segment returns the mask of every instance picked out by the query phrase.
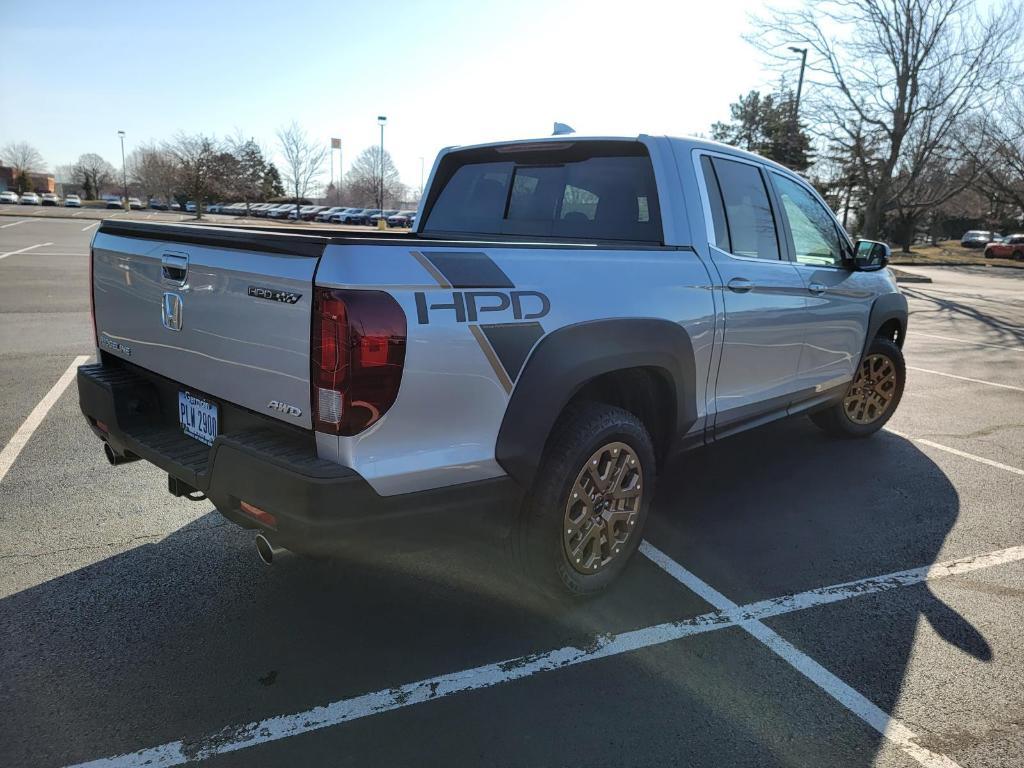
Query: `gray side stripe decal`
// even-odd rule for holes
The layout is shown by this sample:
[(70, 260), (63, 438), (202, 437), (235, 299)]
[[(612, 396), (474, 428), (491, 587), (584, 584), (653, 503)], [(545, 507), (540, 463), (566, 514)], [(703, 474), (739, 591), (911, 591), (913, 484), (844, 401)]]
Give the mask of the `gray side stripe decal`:
[(536, 322), (519, 323), (479, 325), (512, 383), (517, 379), (530, 352), (535, 344), (544, 334), (541, 324)]
[(427, 259), (453, 288), (515, 288), (514, 284), (498, 265), (485, 252), (459, 251), (419, 251), (416, 255)]

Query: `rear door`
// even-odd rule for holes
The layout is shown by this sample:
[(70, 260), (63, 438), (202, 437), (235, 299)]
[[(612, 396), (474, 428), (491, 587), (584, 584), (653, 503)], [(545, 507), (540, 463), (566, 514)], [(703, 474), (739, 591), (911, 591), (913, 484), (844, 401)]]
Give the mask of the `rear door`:
[(737, 157), (710, 153), (698, 153), (711, 260), (721, 279), (725, 320), (724, 337), (715, 390), (715, 431), (718, 437), (784, 413), (798, 387), (797, 376), (804, 339), (806, 287), (792, 262), (786, 259), (776, 212), (773, 207), (763, 171), (759, 165)]
[(323, 245), (313, 238), (220, 231), (205, 241), (200, 228), (190, 228), (190, 242), (177, 239), (171, 231), (165, 239), (154, 239), (153, 226), (143, 235), (105, 223), (94, 240), (94, 288), (97, 331), (101, 350), (180, 383), (184, 389), (199, 396), (209, 395), (298, 426), (310, 427), (310, 324), (313, 277)]

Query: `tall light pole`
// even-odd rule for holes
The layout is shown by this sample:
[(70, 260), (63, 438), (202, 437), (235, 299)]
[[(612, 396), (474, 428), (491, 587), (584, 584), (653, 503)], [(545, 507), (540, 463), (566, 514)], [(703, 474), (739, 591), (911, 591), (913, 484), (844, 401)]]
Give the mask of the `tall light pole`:
[(384, 194), (384, 175), (385, 171), (384, 148), (384, 127), (387, 119), (386, 116), (380, 115), (376, 118), (380, 126), (380, 174), (379, 197), (379, 207), (381, 214), (378, 220), (378, 227), (382, 229), (386, 228), (386, 221), (383, 216)]
[(787, 146), (790, 151), (790, 155), (787, 159), (791, 164), (795, 157), (799, 142), (799, 107), (801, 98), (807, 54), (807, 48), (799, 48), (791, 45), (788, 49), (792, 52), (801, 54), (801, 65), (793, 113), (792, 124), (792, 129), (788, 135)]
[(789, 49), (792, 52), (801, 54), (801, 65), (796, 96), (794, 111), (794, 121), (799, 120), (799, 109), (807, 55), (807, 49), (790, 46)]
[(123, 205), (125, 210), (129, 210), (128, 193), (126, 174), (126, 166), (124, 145), (125, 131), (119, 129), (118, 133), (121, 145), (122, 163), (123, 189)]

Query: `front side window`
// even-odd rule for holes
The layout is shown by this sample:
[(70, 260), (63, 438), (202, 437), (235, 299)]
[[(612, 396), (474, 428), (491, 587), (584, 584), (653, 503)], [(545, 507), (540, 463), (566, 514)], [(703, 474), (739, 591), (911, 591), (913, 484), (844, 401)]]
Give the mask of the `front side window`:
[[(774, 260), (778, 260), (780, 256), (777, 234), (771, 206), (763, 178), (758, 168), (750, 164), (715, 157), (710, 162), (721, 198), (720, 208), (716, 215), (716, 203), (712, 204), (719, 247), (737, 256)], [(726, 238), (724, 243), (719, 232), (719, 217), (723, 220)], [(709, 184), (709, 196), (715, 193), (715, 185)]]
[(821, 203), (803, 186), (784, 176), (774, 174), (773, 178), (792, 237), (796, 262), (812, 266), (842, 266), (844, 255), (843, 244), (834, 220)]

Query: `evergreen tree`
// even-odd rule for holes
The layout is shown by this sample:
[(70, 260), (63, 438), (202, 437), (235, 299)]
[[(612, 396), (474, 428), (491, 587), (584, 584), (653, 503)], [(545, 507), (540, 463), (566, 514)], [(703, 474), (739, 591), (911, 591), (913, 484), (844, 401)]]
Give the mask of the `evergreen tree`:
[(730, 105), (731, 120), (727, 123), (718, 122), (712, 125), (712, 139), (759, 154), (797, 171), (804, 171), (812, 163), (809, 138), (795, 117), (795, 96), (789, 88), (781, 87), (777, 92), (764, 95), (755, 90), (739, 97), (738, 101)]
[(261, 198), (266, 199), (279, 198), (284, 196), (285, 192), (280, 173), (272, 161), (266, 164), (265, 172), (263, 177)]

